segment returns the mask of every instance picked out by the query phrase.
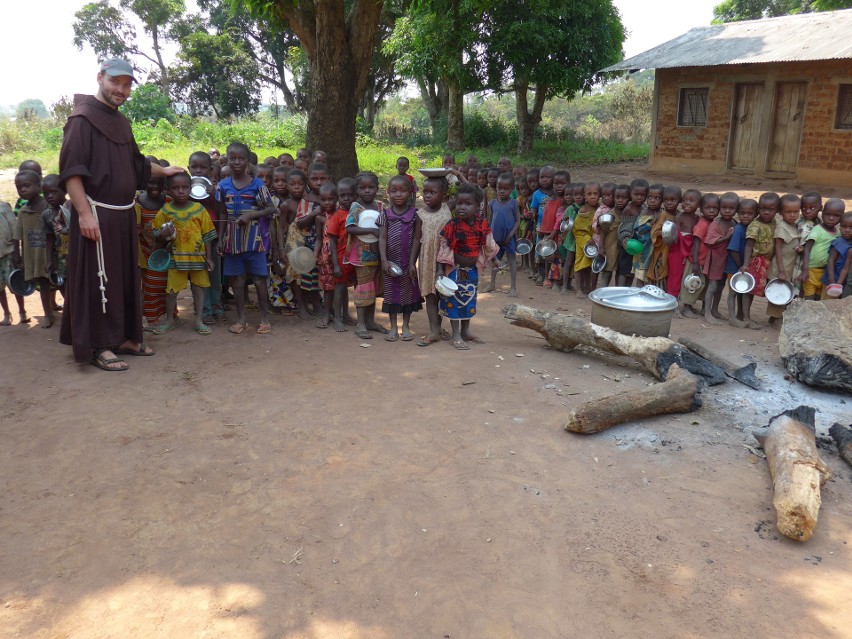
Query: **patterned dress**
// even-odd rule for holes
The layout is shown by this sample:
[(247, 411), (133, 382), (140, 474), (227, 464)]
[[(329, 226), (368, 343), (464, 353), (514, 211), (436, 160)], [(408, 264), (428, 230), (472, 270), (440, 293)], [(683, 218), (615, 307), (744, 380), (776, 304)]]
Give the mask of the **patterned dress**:
[[(400, 216), (389, 207), (379, 217), (376, 224), (380, 227), (386, 227), (387, 244), (386, 249), (386, 259), (398, 265), (405, 271), (410, 263), (417, 218), (417, 209), (412, 206)], [(384, 273), (384, 298), (382, 308), (383, 313), (408, 314), (422, 309), (422, 297), (417, 281), (406, 274), (398, 277)]]
[(418, 283), (421, 294), (425, 296), (436, 293), (435, 288), (435, 282), (437, 278), (437, 257), (440, 246), (440, 232), (451, 219), (451, 213), (445, 202), (437, 212), (430, 212), (420, 208), (417, 213), (421, 220), (422, 240), (417, 264), (418, 274)]
[[(138, 237), (138, 264), (141, 270), (141, 285), (143, 300), (143, 314), (149, 325), (155, 324), (159, 318), (166, 313), (166, 291), (168, 272), (153, 271), (148, 268), (148, 259), (153, 251), (159, 248), (153, 234), (152, 223), (159, 211), (159, 207), (155, 209), (146, 209), (137, 197), (135, 205)], [(168, 201), (164, 198), (163, 205)]]
[[(311, 214), (316, 204), (304, 198), (298, 204), (294, 220), (288, 229), (285, 249), (288, 255), (295, 248), (305, 246), (313, 250), (316, 244), (316, 229), (314, 223), (305, 228), (300, 228), (296, 223), (301, 219)], [(288, 281), (297, 281), (299, 287), (306, 291), (313, 292), (320, 291), (316, 266), (309, 274), (299, 274), (288, 265), (286, 275)]]

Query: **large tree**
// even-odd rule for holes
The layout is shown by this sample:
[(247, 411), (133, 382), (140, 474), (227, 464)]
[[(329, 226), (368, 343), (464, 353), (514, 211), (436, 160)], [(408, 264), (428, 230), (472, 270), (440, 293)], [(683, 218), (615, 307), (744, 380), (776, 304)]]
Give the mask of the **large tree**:
[[(75, 15), (75, 20), (72, 25), (75, 45), (80, 49), (87, 43), (100, 59), (112, 57), (126, 58), (131, 57), (142, 58), (153, 65), (158, 82), (166, 95), (170, 95), (171, 88), (169, 70), (163, 58), (163, 48), (167, 41), (175, 41), (185, 32), (186, 24), (183, 20), (185, 9), (184, 0), (120, 0), (118, 8), (108, 0), (85, 4)], [(151, 42), (144, 45), (138, 40), (133, 20), (140, 21)], [(135, 60), (133, 65), (140, 68)]]
[(257, 66), (240, 43), (222, 34), (214, 35), (201, 30), (182, 38), (179, 56), (180, 63), (175, 73), (175, 82), (184, 101), (194, 114), (213, 113), (218, 118), (246, 115), (257, 110), (260, 103), (260, 84), (257, 74)]
[(401, 74), (416, 80), (427, 107), (433, 126), (443, 111), (447, 113), (447, 146), (454, 151), (464, 149), (464, 123), (463, 100), (466, 93), (482, 88), (481, 65), (482, 44), (481, 29), (483, 11), (490, 3), (483, 0), (416, 0), (406, 15), (398, 19), (392, 36), (388, 39), (386, 50), (398, 57), (397, 65)]
[(556, 96), (570, 97), (581, 91), (589, 91), (601, 78), (597, 71), (621, 59), (625, 31), (619, 15), (611, 0), (493, 0), (484, 21), (486, 31), (483, 42), (492, 87), (509, 87), (516, 96), (516, 112), (519, 131), (518, 154), (525, 154), (531, 150), (536, 127), (541, 123), (544, 103)]
[(299, 39), (310, 69), (310, 93), (312, 97), (308, 114), (307, 145), (327, 152), (332, 172), (336, 175), (353, 175), (359, 170), (355, 146), (355, 125), (358, 108), (364, 93), (371, 67), (383, 0), (244, 0), (256, 15), (281, 27), (291, 29)]
[(775, 17), (792, 14), (834, 10), (852, 8), (852, 0), (724, 0), (713, 8), (714, 23), (721, 23)]

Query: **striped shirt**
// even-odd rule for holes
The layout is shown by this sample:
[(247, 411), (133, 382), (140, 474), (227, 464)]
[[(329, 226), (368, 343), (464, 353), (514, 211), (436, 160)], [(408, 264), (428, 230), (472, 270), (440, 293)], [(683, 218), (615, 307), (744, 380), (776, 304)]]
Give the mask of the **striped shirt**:
[(238, 189), (234, 186), (232, 178), (228, 177), (217, 184), (216, 199), (226, 205), (226, 227), (221, 241), (225, 254), (235, 254), (247, 252), (267, 252), (269, 248), (269, 217), (262, 217), (244, 225), (237, 224), (237, 220), (245, 213), (257, 212), (268, 208), (272, 203), (271, 195), (261, 179), (255, 178), (245, 187)]

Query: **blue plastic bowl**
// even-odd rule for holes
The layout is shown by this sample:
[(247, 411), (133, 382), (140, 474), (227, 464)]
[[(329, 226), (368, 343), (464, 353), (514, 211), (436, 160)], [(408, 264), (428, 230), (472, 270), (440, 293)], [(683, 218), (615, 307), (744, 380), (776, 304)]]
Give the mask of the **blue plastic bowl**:
[(169, 269), (171, 261), (171, 254), (168, 250), (161, 248), (152, 252), (148, 259), (148, 268), (153, 271), (164, 272)]

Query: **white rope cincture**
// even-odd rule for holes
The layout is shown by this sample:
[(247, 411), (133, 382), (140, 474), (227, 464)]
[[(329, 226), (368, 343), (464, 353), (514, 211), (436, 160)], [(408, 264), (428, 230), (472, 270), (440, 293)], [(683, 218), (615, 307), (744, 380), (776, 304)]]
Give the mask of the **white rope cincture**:
[[(108, 281), (105, 265), (103, 250), (103, 237), (99, 229), (99, 236), (96, 245), (96, 253), (98, 264), (98, 269), (99, 287), (101, 294), (102, 312), (106, 315), (106, 307), (107, 299), (105, 293), (105, 285)], [(97, 202), (87, 195), (87, 199), (89, 203), (94, 219), (98, 221), (97, 207), (101, 207), (111, 210), (127, 210), (135, 207), (132, 202), (128, 205), (118, 206)]]

